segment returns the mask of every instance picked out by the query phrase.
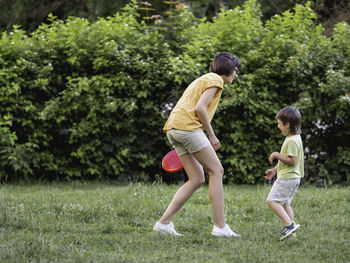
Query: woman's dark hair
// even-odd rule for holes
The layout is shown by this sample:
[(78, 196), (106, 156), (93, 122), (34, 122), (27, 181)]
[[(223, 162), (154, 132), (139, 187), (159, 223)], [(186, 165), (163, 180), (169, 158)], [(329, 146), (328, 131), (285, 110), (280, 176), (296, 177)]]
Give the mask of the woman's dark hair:
[(293, 134), (301, 134), (301, 115), (298, 109), (295, 108), (291, 106), (287, 106), (279, 111), (276, 116), (276, 119), (282, 121), (283, 125), (284, 125), (288, 122), (289, 122), (290, 128), (290, 132)]
[(241, 66), (241, 62), (238, 58), (233, 56), (231, 53), (227, 52), (222, 52), (215, 56), (215, 57), (213, 61), (210, 66), (209, 71), (215, 73), (219, 75), (224, 75), (228, 76), (232, 74), (234, 70), (239, 68)]

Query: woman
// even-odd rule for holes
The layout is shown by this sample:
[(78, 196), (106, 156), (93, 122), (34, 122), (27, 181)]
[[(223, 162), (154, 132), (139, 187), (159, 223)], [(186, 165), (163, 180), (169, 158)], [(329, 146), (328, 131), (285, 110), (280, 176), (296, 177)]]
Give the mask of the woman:
[[(220, 143), (210, 123), (213, 117), (220, 99), (223, 89), (224, 83), (230, 84), (237, 75), (238, 69), (241, 64), (240, 60), (227, 52), (222, 52), (216, 56), (210, 66), (210, 72), (198, 78), (189, 85), (172, 111), (163, 129), (166, 133), (169, 141), (176, 151), (180, 158), (189, 180), (177, 191), (167, 209), (161, 218), (154, 226), (154, 231), (176, 235), (182, 235), (175, 231), (174, 226), (171, 221), (177, 212), (200, 186), (204, 184), (205, 180), (203, 167), (209, 175), (209, 194), (212, 206), (214, 221), (214, 226), (211, 235), (218, 236), (236, 237), (240, 235), (233, 232), (225, 222), (224, 211), (224, 195), (222, 179), (224, 171), (222, 166), (217, 156), (216, 152), (220, 147)], [(208, 137), (204, 134), (203, 130), (207, 133)]]

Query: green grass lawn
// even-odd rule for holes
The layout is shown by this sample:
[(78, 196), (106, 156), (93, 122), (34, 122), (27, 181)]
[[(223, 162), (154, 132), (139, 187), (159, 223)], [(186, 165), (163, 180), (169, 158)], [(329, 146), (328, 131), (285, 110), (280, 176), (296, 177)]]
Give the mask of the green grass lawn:
[(212, 222), (211, 208), (208, 196), (208, 188), (205, 186), (198, 190), (174, 219), (175, 228), (185, 236), (179, 237), (163, 235), (152, 231), (153, 224), (157, 221), (167, 206), (179, 186), (175, 185), (170, 186), (161, 184), (147, 185), (140, 184), (120, 185), (116, 183), (84, 182), (69, 182), (71, 183), (3, 185), (0, 190), (0, 262), (146, 262), (350, 262), (350, 188), (335, 187), (324, 189), (302, 186), (297, 194), (293, 203), (296, 220), (301, 226), (296, 236), (282, 242), (278, 240), (283, 227), (280, 221), (264, 203), (271, 186), (225, 186), (225, 201), (227, 221), (233, 230), (243, 236), (240, 238), (219, 238), (211, 236)]

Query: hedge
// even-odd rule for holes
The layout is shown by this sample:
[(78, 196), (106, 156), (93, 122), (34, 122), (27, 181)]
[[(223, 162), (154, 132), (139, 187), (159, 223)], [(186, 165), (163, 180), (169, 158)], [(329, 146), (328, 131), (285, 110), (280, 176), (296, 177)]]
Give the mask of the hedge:
[(22, 178), (56, 179), (61, 178), (109, 178), (153, 181), (160, 176), (169, 181), (179, 178), (179, 174), (168, 176), (161, 168), (161, 158), (170, 149), (162, 130), (167, 114), (188, 84), (195, 78), (207, 72), (209, 64), (215, 54), (221, 51), (229, 51), (241, 58), (243, 64), (238, 79), (231, 85), (226, 85), (221, 103), (213, 121), (213, 126), (222, 144), (219, 154), (225, 169), (225, 183), (258, 183), (263, 181), (263, 173), (269, 166), (267, 159), (270, 151), (279, 151), (283, 138), (276, 126), (275, 116), (279, 109), (287, 105), (293, 105), (299, 108), (303, 116), (302, 133), (306, 154), (306, 179), (317, 184), (349, 182), (350, 165), (349, 98), (350, 84), (350, 26), (344, 22), (338, 25), (332, 38), (325, 38), (322, 27), (314, 25), (315, 14), (308, 5), (298, 5), (293, 9), (262, 24), (260, 7), (255, 0), (245, 2), (243, 7), (224, 11), (211, 22), (195, 19), (188, 9), (177, 10), (169, 21), (156, 25), (148, 25), (138, 20), (138, 9), (135, 1), (131, 1), (122, 13), (91, 23), (84, 19), (72, 17), (63, 22), (51, 16), (49, 24), (43, 24), (32, 35), (27, 35), (16, 26), (11, 33), (3, 33), (0, 40), (0, 131), (2, 135), (0, 143), (0, 179), (7, 180)]

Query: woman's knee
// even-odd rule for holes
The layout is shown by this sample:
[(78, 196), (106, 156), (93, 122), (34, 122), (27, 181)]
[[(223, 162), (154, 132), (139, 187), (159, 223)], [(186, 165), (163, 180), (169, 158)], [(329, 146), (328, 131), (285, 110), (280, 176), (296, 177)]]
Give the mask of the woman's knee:
[(193, 179), (195, 178), (190, 179), (191, 183), (195, 186), (194, 187), (198, 188), (202, 186), (205, 182), (205, 180), (204, 176), (200, 177)]
[(212, 176), (216, 176), (222, 178), (224, 173), (224, 167), (223, 169), (222, 165), (216, 167), (215, 168), (209, 169), (208, 168), (208, 172), (207, 170), (209, 176), (211, 177)]

